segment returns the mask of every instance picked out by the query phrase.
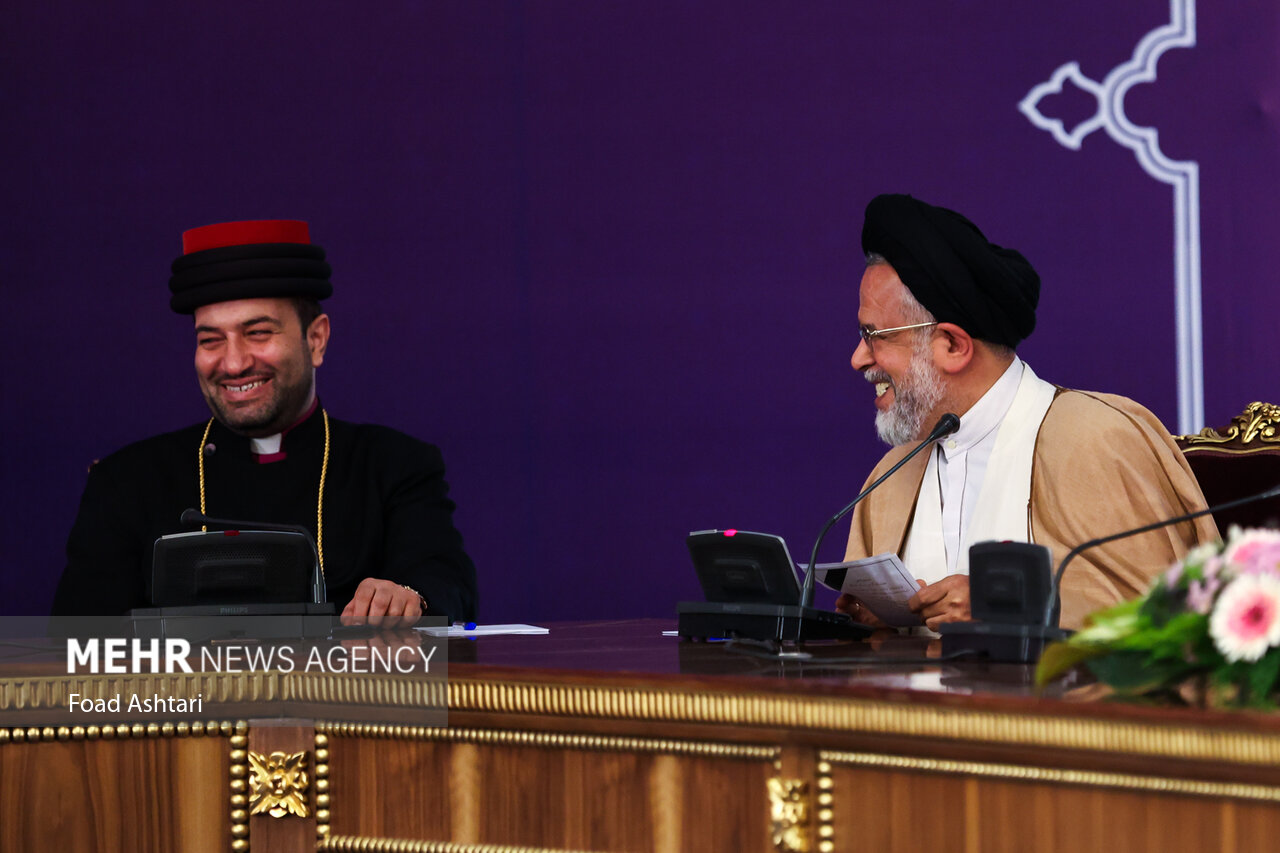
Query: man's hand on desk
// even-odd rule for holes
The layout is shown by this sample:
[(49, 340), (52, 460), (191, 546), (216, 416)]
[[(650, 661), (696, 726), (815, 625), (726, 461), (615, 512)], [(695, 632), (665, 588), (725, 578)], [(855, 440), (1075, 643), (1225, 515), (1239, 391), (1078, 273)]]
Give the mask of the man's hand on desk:
[(966, 575), (950, 575), (933, 584), (925, 585), (908, 601), (908, 606), (912, 612), (917, 613), (931, 630), (936, 630), (937, 626), (946, 622), (969, 621), (971, 617), (969, 579)]
[(359, 585), (353, 598), (339, 616), (342, 625), (370, 625), (383, 628), (406, 628), (415, 624), (423, 614), (419, 593), (387, 579), (365, 578)]

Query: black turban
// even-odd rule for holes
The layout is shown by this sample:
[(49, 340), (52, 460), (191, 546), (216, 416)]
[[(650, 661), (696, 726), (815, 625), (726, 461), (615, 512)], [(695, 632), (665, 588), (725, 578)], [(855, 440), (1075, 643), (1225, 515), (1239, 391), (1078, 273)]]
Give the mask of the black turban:
[(1035, 310), (1039, 299), (1040, 279), (1031, 264), (1017, 251), (992, 244), (972, 222), (952, 210), (927, 204), (908, 195), (888, 194), (875, 197), (867, 206), (862, 234), (863, 251), (883, 255), (918, 302), (939, 321), (956, 324), (977, 339), (1012, 347), (1030, 335), (1035, 326)]

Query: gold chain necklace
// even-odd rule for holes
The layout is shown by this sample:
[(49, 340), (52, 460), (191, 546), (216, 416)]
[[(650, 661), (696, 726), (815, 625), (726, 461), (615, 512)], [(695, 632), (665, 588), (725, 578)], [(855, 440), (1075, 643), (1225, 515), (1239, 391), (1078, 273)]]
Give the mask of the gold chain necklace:
[[(324, 447), (318, 494), (316, 515), (317, 531), (316, 541), (318, 562), (322, 577), (324, 576), (323, 546), (323, 499), (330, 453), (330, 432), (327, 410), (321, 409), (324, 428)], [(198, 450), (200, 512), (203, 516), (206, 512), (205, 471), (204, 458), (207, 439), (215, 419), (211, 417), (204, 430)], [(207, 525), (202, 525), (201, 530), (207, 533)]]

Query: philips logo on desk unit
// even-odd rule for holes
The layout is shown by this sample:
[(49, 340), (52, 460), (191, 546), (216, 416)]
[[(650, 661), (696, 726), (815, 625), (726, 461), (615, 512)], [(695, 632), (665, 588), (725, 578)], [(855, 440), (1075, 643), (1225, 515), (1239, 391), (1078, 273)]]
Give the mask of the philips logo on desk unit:
[(332, 645), (326, 648), (311, 646), (297, 649), (289, 645), (268, 645), (252, 643), (203, 646), (195, 654), (189, 642), (182, 639), (152, 639), (96, 638), (84, 640), (68, 638), (66, 662), (68, 674), (184, 673), (203, 672), (235, 673), (268, 671), (367, 674), (430, 672), (430, 665), (438, 647), (407, 644), (392, 647)]

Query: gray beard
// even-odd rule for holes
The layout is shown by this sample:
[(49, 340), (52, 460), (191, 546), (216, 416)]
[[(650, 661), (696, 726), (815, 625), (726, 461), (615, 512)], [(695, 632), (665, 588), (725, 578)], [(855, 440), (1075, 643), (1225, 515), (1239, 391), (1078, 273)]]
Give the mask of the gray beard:
[(881, 440), (892, 446), (898, 446), (921, 438), (925, 420), (935, 410), (945, 391), (940, 373), (924, 353), (917, 352), (902, 382), (894, 386), (894, 403), (888, 410), (877, 412), (875, 422), (877, 434)]

